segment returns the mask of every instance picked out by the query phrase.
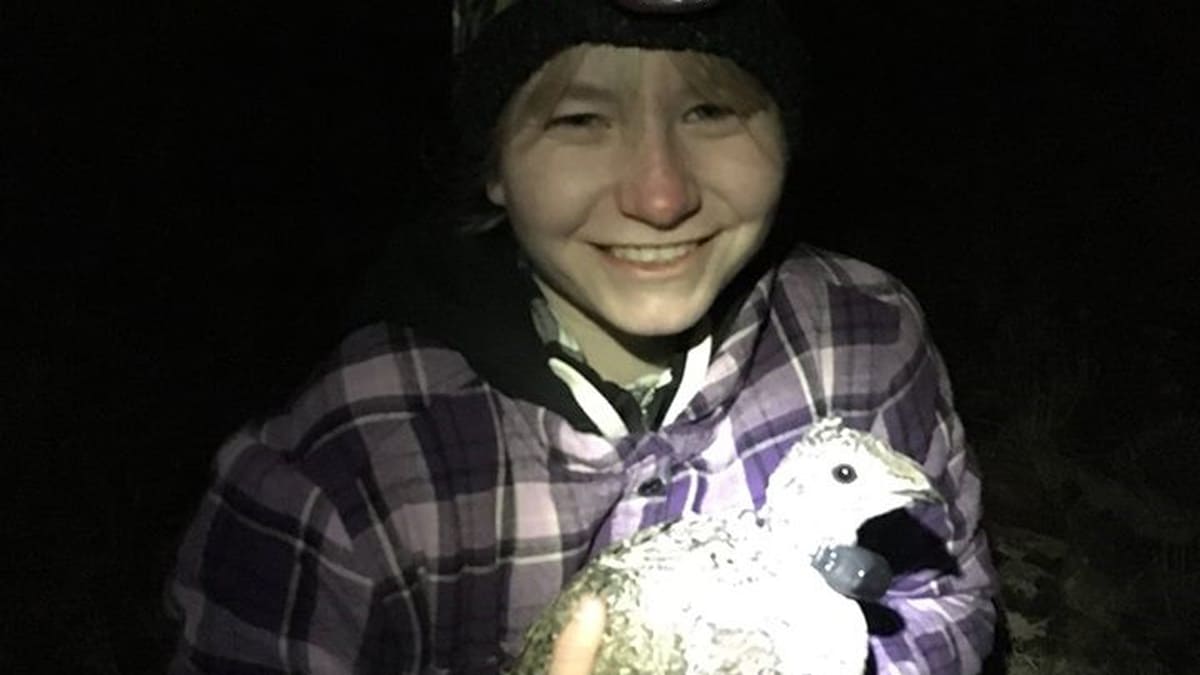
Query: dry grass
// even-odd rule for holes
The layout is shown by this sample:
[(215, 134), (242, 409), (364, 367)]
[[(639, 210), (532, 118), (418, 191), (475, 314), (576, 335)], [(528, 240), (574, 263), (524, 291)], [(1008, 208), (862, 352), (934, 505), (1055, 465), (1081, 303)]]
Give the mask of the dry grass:
[[(968, 382), (959, 388), (964, 413), (985, 477), (987, 514), (1005, 591), (1012, 651), (1008, 664), (1013, 675), (1193, 673), (1200, 656), (1192, 628), (1200, 623), (1200, 514), (1186, 487), (1194, 482), (1180, 456), (1195, 457), (1200, 419), (1188, 412), (1178, 371), (1154, 366), (1153, 360), (1169, 359), (1174, 345), (1124, 354), (1124, 364), (1085, 336), (1103, 332), (1087, 320), (1064, 322), (1048, 306), (1015, 313), (1000, 325), (987, 362), (968, 372)], [(1138, 414), (1121, 414), (1134, 396)]]

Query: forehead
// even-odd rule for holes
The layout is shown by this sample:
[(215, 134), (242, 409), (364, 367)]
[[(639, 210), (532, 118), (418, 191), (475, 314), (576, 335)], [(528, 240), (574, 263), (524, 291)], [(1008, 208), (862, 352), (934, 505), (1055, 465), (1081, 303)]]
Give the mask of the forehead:
[[(565, 72), (559, 76), (566, 80), (567, 87), (563, 94), (585, 94), (599, 89), (626, 95), (636, 95), (651, 86), (655, 90), (678, 91), (688, 88), (687, 79), (675, 62), (680, 56), (663, 51), (588, 45), (579, 48), (579, 56), (574, 57), (575, 64), (565, 63)], [(560, 58), (571, 59), (560, 54)]]
[(756, 79), (729, 60), (698, 52), (655, 50), (588, 44), (570, 48), (553, 57), (513, 95), (502, 113), (498, 130), (510, 129), (521, 120), (534, 120), (548, 117), (571, 88), (573, 94), (601, 88), (619, 99), (628, 99), (649, 91), (662, 95), (695, 95), (730, 107), (745, 116), (773, 106), (770, 96)]
[(676, 94), (689, 90), (688, 80), (677, 64), (687, 57), (662, 51), (603, 45), (579, 45), (556, 55), (526, 82), (513, 98), (510, 111), (519, 117), (546, 115), (560, 101), (566, 98), (588, 100), (615, 99), (619, 101), (636, 98), (648, 91), (664, 94)]

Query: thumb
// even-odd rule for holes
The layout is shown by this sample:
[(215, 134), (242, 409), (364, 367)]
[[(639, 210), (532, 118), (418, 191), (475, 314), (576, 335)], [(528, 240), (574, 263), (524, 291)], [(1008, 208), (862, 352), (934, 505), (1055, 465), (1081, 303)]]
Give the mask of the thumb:
[(606, 620), (606, 607), (599, 598), (590, 595), (583, 597), (576, 606), (574, 615), (556, 641), (551, 660), (549, 675), (587, 675), (591, 673), (598, 649), (602, 641), (604, 627)]

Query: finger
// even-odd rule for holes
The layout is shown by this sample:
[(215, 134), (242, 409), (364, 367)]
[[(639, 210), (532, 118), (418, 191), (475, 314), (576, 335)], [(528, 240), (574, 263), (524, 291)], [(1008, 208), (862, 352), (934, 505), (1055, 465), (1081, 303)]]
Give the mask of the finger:
[(555, 643), (549, 671), (549, 675), (586, 675), (591, 673), (597, 652), (602, 640), (606, 616), (606, 609), (604, 603), (594, 596), (585, 596), (577, 605), (574, 615)]

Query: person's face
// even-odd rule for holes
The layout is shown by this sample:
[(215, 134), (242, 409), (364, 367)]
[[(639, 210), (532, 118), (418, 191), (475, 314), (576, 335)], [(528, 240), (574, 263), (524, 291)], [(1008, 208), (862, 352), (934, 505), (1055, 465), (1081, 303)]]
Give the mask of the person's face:
[(754, 255), (766, 237), (783, 182), (786, 159), (782, 127), (774, 107), (743, 117), (702, 97), (684, 78), (666, 51), (645, 51), (631, 76), (628, 49), (589, 47), (548, 121), (519, 119), (501, 142), (497, 177), (488, 184), (488, 198), (505, 208), (517, 238), (540, 278), (564, 299), (609, 330), (636, 336), (663, 336), (685, 331), (705, 314), (720, 291)]

